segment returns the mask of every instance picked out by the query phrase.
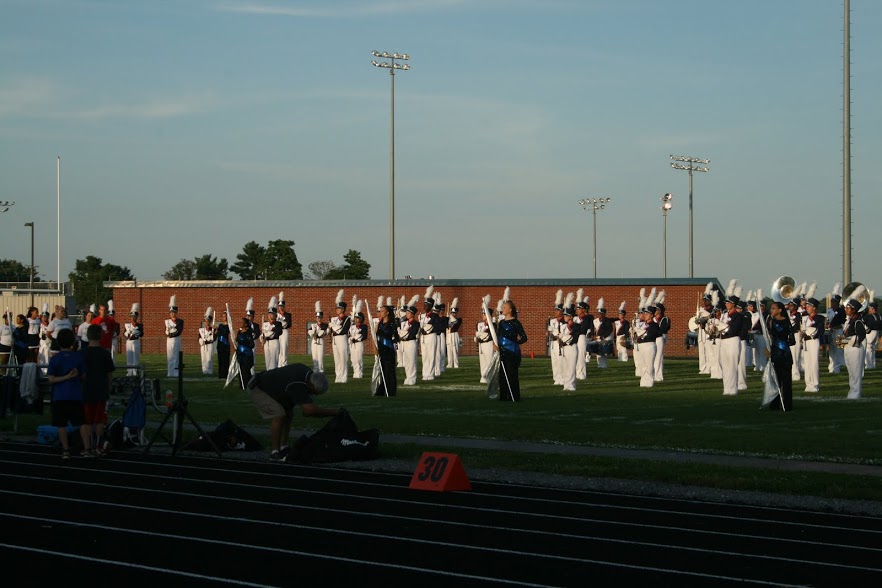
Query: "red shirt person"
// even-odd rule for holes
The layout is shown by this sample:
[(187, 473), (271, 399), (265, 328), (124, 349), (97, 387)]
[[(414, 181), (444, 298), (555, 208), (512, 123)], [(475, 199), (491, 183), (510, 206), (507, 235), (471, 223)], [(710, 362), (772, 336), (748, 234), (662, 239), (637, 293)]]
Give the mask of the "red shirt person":
[(111, 349), (113, 336), (116, 331), (118, 326), (114, 318), (107, 313), (108, 308), (106, 304), (100, 304), (98, 310), (98, 315), (92, 320), (92, 324), (101, 326), (102, 330), (102, 335), (100, 341), (100, 346), (109, 350)]

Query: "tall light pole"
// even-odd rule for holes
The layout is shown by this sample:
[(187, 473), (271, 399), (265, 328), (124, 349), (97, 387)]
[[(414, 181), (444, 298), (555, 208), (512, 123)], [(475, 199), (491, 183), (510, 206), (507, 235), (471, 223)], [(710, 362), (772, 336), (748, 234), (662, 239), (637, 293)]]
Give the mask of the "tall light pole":
[[(683, 163), (671, 163), (671, 167), (675, 169), (686, 170), (689, 174), (689, 277), (694, 277), (693, 248), (693, 172), (708, 172), (709, 159), (704, 159), (695, 157), (679, 156), (671, 155), (670, 158), (673, 162), (685, 162)], [(696, 163), (705, 167), (696, 167)], [(688, 162), (688, 166), (684, 164)]]
[(850, 110), (850, 7), (849, 0), (844, 0), (844, 42), (843, 65), (843, 151), (842, 160), (843, 222), (843, 285), (851, 282), (852, 265), (851, 252), (851, 145), (850, 125), (851, 121)]
[(35, 270), (34, 251), (34, 222), (29, 222), (24, 224), (25, 227), (30, 227), (31, 231), (31, 262), (29, 286), (30, 292), (30, 306), (33, 307), (34, 305), (34, 296), (33, 287)]
[(666, 221), (668, 212), (673, 208), (672, 201), (673, 196), (671, 193), (667, 193), (661, 197), (662, 204), (661, 207), (663, 219), (663, 257), (664, 277), (667, 278), (667, 261), (666, 246), (667, 240)]
[(598, 210), (604, 209), (611, 199), (607, 197), (597, 198), (580, 199), (579, 204), (586, 210), (591, 210), (593, 214), (593, 262), (594, 278), (597, 278), (597, 240), (596, 236), (597, 232), (596, 227), (596, 215)]
[(405, 53), (397, 53), (379, 52), (375, 50), (371, 53), (376, 57), (392, 60), (388, 62), (379, 62), (373, 59), (371, 63), (376, 67), (389, 69), (391, 84), (391, 106), (390, 129), (390, 218), (391, 224), (390, 247), (390, 279), (395, 280), (395, 196), (395, 155), (394, 140), (395, 136), (394, 129), (394, 80), (395, 70), (410, 70), (410, 65), (397, 63), (394, 60), (410, 60), (409, 55)]

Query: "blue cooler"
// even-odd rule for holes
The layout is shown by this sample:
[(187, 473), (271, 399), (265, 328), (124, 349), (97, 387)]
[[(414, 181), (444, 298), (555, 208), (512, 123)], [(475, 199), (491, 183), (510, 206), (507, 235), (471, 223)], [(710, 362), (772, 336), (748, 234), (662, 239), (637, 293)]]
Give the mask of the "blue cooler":
[[(48, 445), (54, 445), (59, 443), (58, 432), (58, 427), (50, 425), (41, 425), (37, 427), (37, 439), (38, 443)], [(77, 433), (79, 428), (69, 424), (67, 427), (68, 434)]]

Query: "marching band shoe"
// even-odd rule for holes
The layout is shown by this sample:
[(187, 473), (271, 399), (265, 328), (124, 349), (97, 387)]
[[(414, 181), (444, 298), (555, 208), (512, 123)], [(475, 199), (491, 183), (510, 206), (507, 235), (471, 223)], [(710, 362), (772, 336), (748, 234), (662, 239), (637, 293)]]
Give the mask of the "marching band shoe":
[(733, 396), (737, 395), (737, 392), (723, 392), (723, 395), (728, 395)]
[(487, 380), (483, 379), (481, 379), (479, 383), (482, 384), (486, 384), (487, 382)]
[(816, 389), (808, 389), (808, 388), (804, 390), (804, 392), (809, 393), (815, 393), (819, 392), (819, 389), (815, 388)]

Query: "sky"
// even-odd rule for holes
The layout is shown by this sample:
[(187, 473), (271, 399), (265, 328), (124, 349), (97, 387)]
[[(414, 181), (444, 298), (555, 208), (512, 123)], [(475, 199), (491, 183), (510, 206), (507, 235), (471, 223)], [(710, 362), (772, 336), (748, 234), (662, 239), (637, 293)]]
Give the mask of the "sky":
[[(693, 175), (693, 276), (737, 279), (746, 289), (764, 288), (782, 274), (817, 284), (822, 296), (842, 277), (842, 147), (843, 3), (830, 0), (657, 1), (653, 0), (190, 0), (184, 1), (0, 0), (0, 199), (16, 203), (0, 217), (0, 258), (30, 263), (30, 220), (35, 223), (35, 259), (42, 278), (56, 279), (56, 157), (61, 157), (61, 276), (64, 281), (78, 259), (91, 255), (128, 268), (138, 280), (155, 280), (179, 261), (209, 254), (233, 263), (247, 241), (291, 240), (302, 265), (329, 259), (340, 265), (351, 248), (371, 264), (371, 278), (390, 278), (390, 153), (391, 85), (388, 70), (371, 66), (371, 50), (408, 53), (411, 69), (395, 75), (395, 277), (547, 279), (593, 277), (595, 246), (598, 278), (661, 278), (667, 249), (667, 277), (689, 276), (689, 177), (671, 168), (670, 154), (708, 158), (710, 171)], [(882, 1), (852, 0), (852, 278), (882, 288), (879, 237), (882, 214)], [(611, 198), (596, 214), (578, 204), (585, 198)], [(660, 197), (673, 193), (673, 210), (663, 219)]]

